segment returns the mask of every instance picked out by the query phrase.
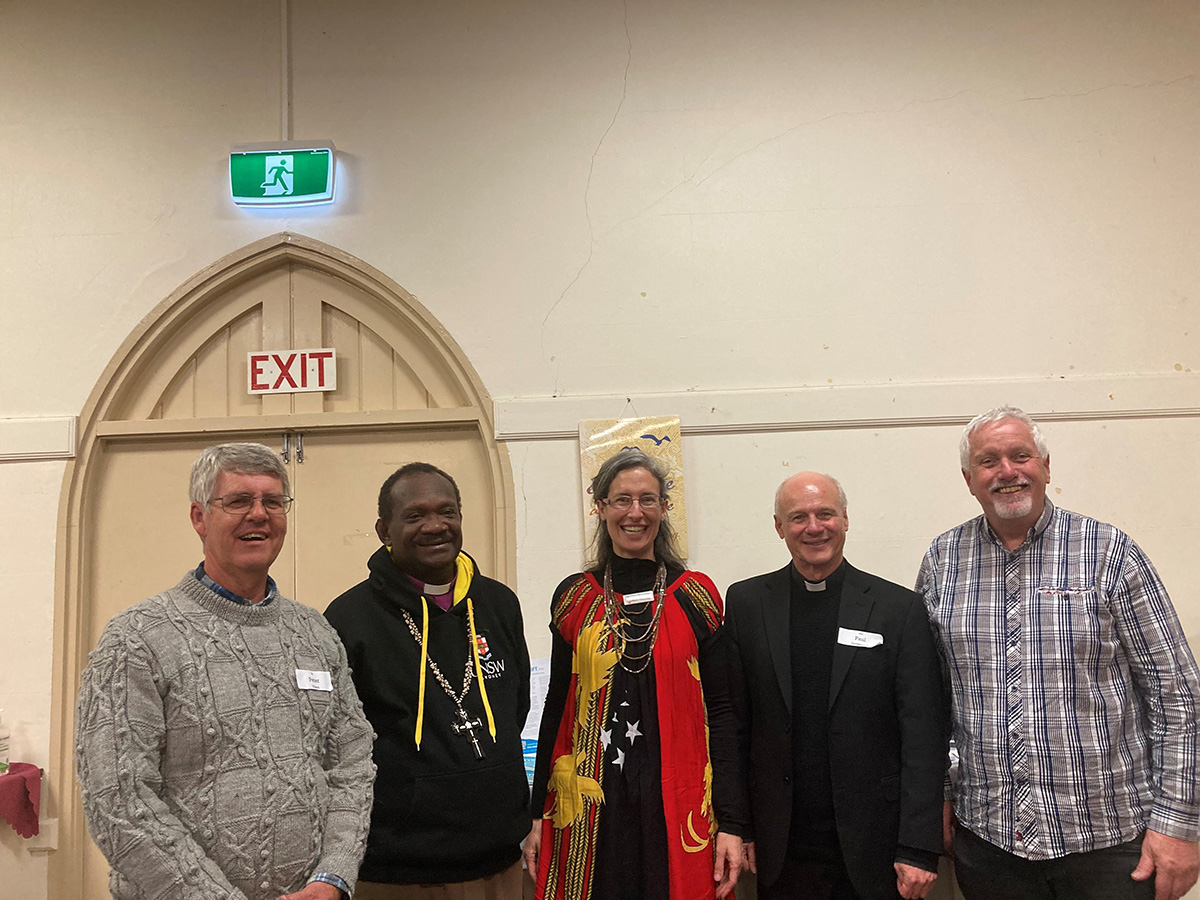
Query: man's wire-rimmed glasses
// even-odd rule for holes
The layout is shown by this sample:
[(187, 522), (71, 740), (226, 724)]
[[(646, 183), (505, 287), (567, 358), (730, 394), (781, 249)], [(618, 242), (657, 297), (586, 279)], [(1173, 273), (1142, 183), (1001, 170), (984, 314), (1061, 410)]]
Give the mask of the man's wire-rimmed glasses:
[(284, 515), (289, 511), (295, 499), (281, 494), (270, 494), (256, 495), (248, 493), (234, 493), (220, 497), (216, 497), (208, 499), (208, 505), (216, 505), (229, 515), (244, 516), (250, 512), (256, 502), (260, 503), (269, 515)]

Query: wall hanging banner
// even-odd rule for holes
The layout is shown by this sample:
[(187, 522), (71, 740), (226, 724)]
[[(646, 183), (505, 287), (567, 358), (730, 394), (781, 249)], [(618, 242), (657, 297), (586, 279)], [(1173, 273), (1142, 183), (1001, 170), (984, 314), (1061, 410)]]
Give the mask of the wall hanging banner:
[(670, 499), (668, 512), (672, 526), (676, 532), (678, 548), (684, 558), (688, 557), (688, 536), (680, 422), (677, 416), (616, 419), (582, 420), (579, 424), (581, 471), (585, 502), (583, 512), (586, 539), (590, 540), (596, 526), (596, 511), (590, 490), (591, 480), (605, 460), (626, 448), (638, 448), (654, 458), (666, 469)]

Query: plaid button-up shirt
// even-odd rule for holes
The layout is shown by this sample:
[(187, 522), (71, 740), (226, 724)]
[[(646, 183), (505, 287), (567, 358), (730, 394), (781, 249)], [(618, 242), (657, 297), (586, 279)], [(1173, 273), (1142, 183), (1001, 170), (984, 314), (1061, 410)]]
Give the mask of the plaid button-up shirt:
[(1036, 861), (1111, 846), (1133, 839), (1146, 828), (1195, 842), (1200, 820), (1197, 713), (1200, 677), (1172, 604), (1151, 562), (1131, 538), (1111, 525), (1058, 508), (1047, 499), (1045, 511), (1020, 547), (1008, 552), (981, 516), (937, 537), (923, 560), (916, 588), (925, 598), (952, 697), (953, 733), (961, 767), (955, 802), (958, 821), (977, 835), (1014, 854)]

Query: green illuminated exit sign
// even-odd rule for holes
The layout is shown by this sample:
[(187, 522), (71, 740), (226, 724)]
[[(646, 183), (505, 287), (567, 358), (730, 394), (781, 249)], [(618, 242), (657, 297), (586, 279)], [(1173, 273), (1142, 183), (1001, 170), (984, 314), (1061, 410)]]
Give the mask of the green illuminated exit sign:
[(231, 196), (235, 204), (246, 206), (287, 206), (332, 202), (334, 192), (335, 148), (331, 142), (277, 142), (270, 144), (246, 144), (235, 146), (230, 154), (229, 163)]

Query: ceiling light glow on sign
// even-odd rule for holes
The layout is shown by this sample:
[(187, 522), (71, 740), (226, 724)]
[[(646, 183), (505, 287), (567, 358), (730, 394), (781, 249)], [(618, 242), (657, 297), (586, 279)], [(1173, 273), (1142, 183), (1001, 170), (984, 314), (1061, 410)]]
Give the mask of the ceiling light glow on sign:
[(331, 141), (311, 142), (280, 142), (236, 145), (231, 151), (229, 161), (231, 198), (238, 205), (264, 207), (304, 205), (332, 202), (334, 194), (335, 149)]

